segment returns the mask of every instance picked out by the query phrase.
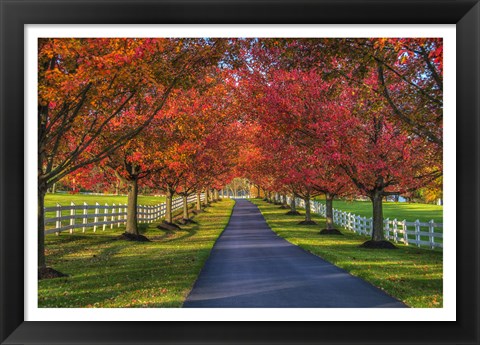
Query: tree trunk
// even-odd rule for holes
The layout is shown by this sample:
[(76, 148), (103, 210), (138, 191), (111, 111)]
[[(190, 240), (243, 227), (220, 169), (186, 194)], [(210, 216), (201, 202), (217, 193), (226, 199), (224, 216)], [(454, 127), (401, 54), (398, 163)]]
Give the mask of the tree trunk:
[(256, 198), (259, 198), (257, 199), (261, 198), (260, 193), (260, 187), (261, 186), (257, 185), (257, 194)]
[(44, 200), (47, 189), (39, 180), (38, 195), (38, 253), (38, 269), (46, 268), (45, 249), (45, 236), (44, 213)]
[(326, 222), (327, 230), (329, 230), (333, 229), (333, 195), (329, 194), (331, 193), (326, 193)]
[(215, 189), (211, 189), (210, 192), (211, 200), (212, 202), (216, 202), (215, 191)]
[(282, 204), (285, 208), (286, 207), (288, 206), (287, 199), (286, 195), (284, 193), (282, 196)]
[(199, 191), (197, 191), (196, 198), (196, 209), (197, 211), (201, 211), (201, 192)]
[(139, 235), (138, 229), (137, 218), (137, 208), (138, 186), (138, 178), (135, 177), (128, 181), (127, 212), (126, 228), (126, 232), (135, 235)]
[(218, 190), (216, 188), (214, 191), (214, 196), (216, 201), (218, 201), (220, 199)]
[(188, 204), (187, 198), (188, 200), (188, 198), (186, 194), (184, 194), (183, 196), (182, 194), (183, 204), (183, 219), (189, 219)]
[(371, 198), (373, 205), (373, 222), (372, 241), (383, 241), (385, 240), (383, 228), (383, 213), (382, 202), (383, 196), (381, 191), (375, 191)]
[(166, 195), (166, 208), (165, 221), (169, 223), (172, 223), (172, 201), (173, 193), (169, 190), (167, 190)]
[(310, 222), (311, 220), (311, 216), (310, 201), (310, 197), (306, 197), (304, 198), (305, 204), (305, 220), (306, 222)]
[(204, 194), (204, 205), (207, 206), (208, 204), (208, 189), (205, 189)]
[(296, 195), (292, 194), (291, 202), (290, 204), (291, 212), (296, 212), (296, 205), (295, 196)]

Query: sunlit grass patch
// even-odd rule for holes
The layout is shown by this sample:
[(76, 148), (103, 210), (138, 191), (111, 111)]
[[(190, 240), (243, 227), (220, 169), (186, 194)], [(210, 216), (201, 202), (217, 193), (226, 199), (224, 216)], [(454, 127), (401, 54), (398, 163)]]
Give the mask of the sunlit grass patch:
[(437, 250), (421, 249), (415, 247), (398, 244), (398, 250), (376, 250), (360, 248), (358, 246), (369, 238), (341, 228), (343, 235), (319, 235), (320, 230), (326, 227), (325, 220), (317, 215), (313, 215), (313, 219), (319, 224), (312, 226), (297, 225), (305, 216), (288, 216), (284, 214), (289, 210), (281, 209), (277, 206), (258, 200), (252, 200), (260, 209), (270, 227), (280, 236), (314, 254), (319, 256), (382, 289), (412, 307), (425, 308), (437, 308), (443, 306), (443, 253)]
[(182, 227), (179, 231), (167, 232), (156, 228), (157, 223), (145, 224), (144, 233), (152, 242), (134, 242), (120, 241), (116, 239), (125, 228), (85, 233), (46, 235), (47, 264), (70, 276), (66, 278), (59, 278), (39, 281), (38, 301), (40, 307), (180, 307), (191, 289), (216, 240), (228, 223), (234, 204), (234, 200), (226, 199), (212, 205), (194, 218), (197, 223)]
[[(97, 202), (102, 205), (108, 204), (111, 205), (114, 203), (118, 205), (119, 203), (123, 204), (127, 204), (127, 196), (117, 195), (98, 195), (76, 194), (47, 194), (45, 197), (45, 207), (51, 207), (56, 206), (57, 203), (63, 206), (68, 206), (72, 202), (78, 205), (83, 205), (84, 201), (85, 202), (90, 205), (94, 205)], [(165, 201), (165, 197), (161, 196), (148, 196), (138, 195), (138, 205), (146, 205), (150, 206), (159, 204)]]

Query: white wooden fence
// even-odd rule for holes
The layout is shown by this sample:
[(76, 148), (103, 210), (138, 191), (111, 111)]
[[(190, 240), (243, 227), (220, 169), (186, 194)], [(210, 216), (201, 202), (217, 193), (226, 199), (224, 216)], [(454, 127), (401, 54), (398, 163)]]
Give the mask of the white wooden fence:
[[(432, 220), (428, 222), (421, 222), (417, 219), (414, 223), (410, 221), (385, 218), (384, 221), (384, 231), (386, 239), (391, 240), (397, 243), (400, 242), (406, 245), (427, 246), (432, 249), (437, 248), (443, 248), (443, 223), (437, 223)], [(373, 222), (372, 218), (363, 217), (349, 212), (339, 210), (334, 208), (333, 211), (333, 222), (337, 225), (362, 235), (372, 236)], [(323, 217), (326, 217), (326, 205), (317, 201), (311, 201), (311, 211)], [(305, 204), (304, 200), (300, 198), (296, 198), (296, 205), (304, 208)], [(287, 197), (288, 204), (290, 204), (291, 199)]]
[[(92, 206), (85, 203), (78, 205), (72, 202), (70, 206), (63, 206), (59, 204), (53, 207), (44, 207), (45, 214), (44, 221), (46, 234), (57, 233), (68, 230), (73, 233), (74, 229), (81, 228), (83, 233), (88, 228), (93, 228), (94, 232), (101, 227), (104, 231), (108, 225), (111, 229), (125, 224), (127, 217), (127, 204), (100, 205), (99, 202)], [(137, 215), (139, 223), (151, 223), (165, 216), (166, 210), (166, 202), (151, 206), (141, 205), (137, 205)], [(172, 200), (172, 212), (183, 207), (183, 199), (180, 197)], [(187, 200), (188, 205), (196, 201), (196, 195), (190, 195)], [(48, 213), (55, 213), (55, 217), (48, 217)], [(204, 201), (204, 194), (201, 194), (201, 201)]]

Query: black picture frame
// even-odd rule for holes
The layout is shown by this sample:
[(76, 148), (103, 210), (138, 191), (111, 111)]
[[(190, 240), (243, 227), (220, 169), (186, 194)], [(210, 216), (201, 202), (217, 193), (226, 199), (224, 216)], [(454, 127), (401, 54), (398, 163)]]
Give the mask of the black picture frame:
[[(477, 0), (372, 1), (352, 0), (304, 0), (268, 1), (241, 0), (229, 1), (199, 0), (134, 1), (118, 0), (84, 1), (28, 0), (24, 1), (0, 0), (1, 50), (0, 184), (0, 264), (1, 282), (0, 341), (5, 344), (244, 344), (479, 344), (479, 208), (479, 116), (480, 6)], [(228, 322), (24, 322), (24, 240), (23, 236), (24, 180), (24, 160), (36, 157), (24, 157), (24, 24), (128, 24), (182, 23), (197, 24), (216, 23), (279, 24), (456, 24), (457, 32), (457, 231), (457, 321), (451, 322)]]

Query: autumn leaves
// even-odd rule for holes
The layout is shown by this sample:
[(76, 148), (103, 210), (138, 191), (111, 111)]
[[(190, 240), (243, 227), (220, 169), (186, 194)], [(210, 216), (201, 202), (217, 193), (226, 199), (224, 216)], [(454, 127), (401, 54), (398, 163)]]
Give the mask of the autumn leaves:
[(373, 240), (383, 241), (381, 201), (387, 195), (407, 192), (434, 182), (442, 174), (442, 65), (443, 47), (440, 39), (310, 39), (115, 38), (61, 39), (40, 39), (38, 43), (38, 107), (39, 267), (45, 267), (43, 213), (43, 201), (46, 191), (57, 181), (75, 176), (80, 183), (122, 181), (128, 188), (129, 198), (127, 232), (138, 236), (136, 217), (136, 196), (141, 185), (172, 198), (174, 194), (188, 196), (207, 189), (218, 190), (236, 176), (246, 177), (266, 192), (299, 196), (307, 200), (323, 192), (331, 201), (335, 196), (354, 195), (368, 196), (373, 202), (375, 224)]

